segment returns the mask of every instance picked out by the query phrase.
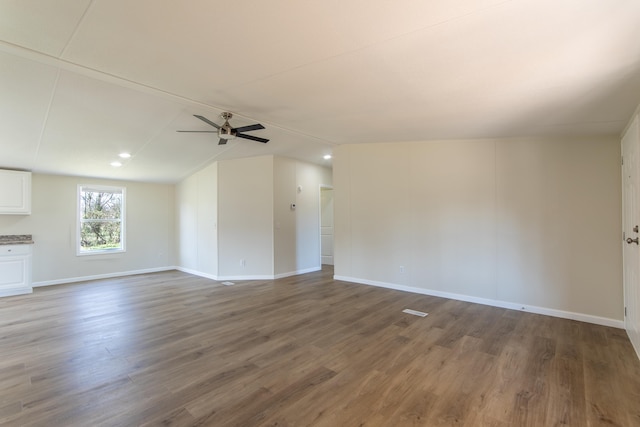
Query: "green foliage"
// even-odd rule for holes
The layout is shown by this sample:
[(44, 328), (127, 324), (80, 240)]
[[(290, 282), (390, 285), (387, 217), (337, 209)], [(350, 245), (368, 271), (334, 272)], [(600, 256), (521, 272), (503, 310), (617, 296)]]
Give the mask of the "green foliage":
[(90, 191), (82, 191), (81, 198), (81, 250), (86, 251), (116, 249), (121, 248), (121, 218), (123, 197), (121, 193)]

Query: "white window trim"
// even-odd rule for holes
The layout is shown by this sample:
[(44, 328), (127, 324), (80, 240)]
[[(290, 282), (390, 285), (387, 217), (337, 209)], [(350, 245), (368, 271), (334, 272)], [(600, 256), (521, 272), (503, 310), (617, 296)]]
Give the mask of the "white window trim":
[[(125, 187), (82, 184), (78, 184), (76, 195), (76, 213), (77, 217), (76, 226), (76, 240), (75, 244), (76, 248), (76, 255), (80, 257), (89, 256), (94, 256), (124, 253), (126, 249), (126, 189)], [(121, 248), (117, 249), (108, 249), (88, 251), (81, 251), (81, 196), (83, 189), (94, 190), (108, 192), (118, 192), (122, 194), (121, 220)]]

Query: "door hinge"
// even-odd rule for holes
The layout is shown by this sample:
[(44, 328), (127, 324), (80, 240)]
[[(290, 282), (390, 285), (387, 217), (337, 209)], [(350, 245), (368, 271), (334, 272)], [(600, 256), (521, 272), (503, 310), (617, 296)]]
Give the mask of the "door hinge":
[(622, 155), (621, 160), (621, 165), (624, 165), (624, 158)]
[(626, 241), (626, 235), (624, 231), (623, 232), (623, 241)]
[(627, 307), (624, 307), (624, 317), (627, 317)]

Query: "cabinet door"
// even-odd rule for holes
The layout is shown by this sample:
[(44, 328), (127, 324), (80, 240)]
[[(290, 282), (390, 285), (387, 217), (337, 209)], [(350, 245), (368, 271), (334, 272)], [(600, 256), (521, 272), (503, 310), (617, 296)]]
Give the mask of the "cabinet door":
[(8, 288), (16, 288), (29, 287), (29, 275), (28, 264), (29, 256), (21, 256), (19, 257), (0, 257), (0, 290)]
[(0, 170), (0, 214), (31, 214), (31, 173), (18, 171)]

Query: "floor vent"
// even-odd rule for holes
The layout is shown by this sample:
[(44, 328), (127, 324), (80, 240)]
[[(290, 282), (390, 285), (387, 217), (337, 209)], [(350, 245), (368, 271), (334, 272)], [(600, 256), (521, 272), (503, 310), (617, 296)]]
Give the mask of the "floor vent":
[(225, 281), (221, 283), (223, 284), (221, 285), (229, 286), (234, 285), (234, 282), (226, 281)]
[(427, 313), (415, 310), (409, 309), (404, 309), (403, 312), (404, 313), (410, 314), (422, 317), (425, 317), (429, 314)]

